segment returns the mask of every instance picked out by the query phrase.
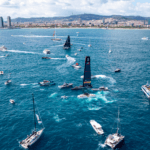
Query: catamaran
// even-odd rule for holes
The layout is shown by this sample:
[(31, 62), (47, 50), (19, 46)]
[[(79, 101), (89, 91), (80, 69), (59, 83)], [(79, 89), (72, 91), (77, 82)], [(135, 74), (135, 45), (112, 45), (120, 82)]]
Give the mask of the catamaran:
[(63, 39), (57, 38), (56, 37), (56, 24), (55, 26), (55, 30), (53, 36), (54, 37), (55, 35), (55, 38), (53, 39), (50, 40), (57, 41), (61, 41)]
[(90, 56), (86, 56), (85, 61), (84, 74), (83, 81), (83, 85), (77, 86), (71, 89), (72, 90), (79, 90), (85, 88), (92, 88), (91, 81), (91, 75), (90, 60)]
[[(19, 143), (23, 148), (27, 149), (31, 146), (36, 142), (37, 142), (37, 141), (41, 136), (45, 128), (44, 128), (43, 124), (38, 115), (35, 114), (35, 109), (34, 96), (33, 97), (33, 107), (34, 121), (34, 128), (33, 132), (29, 135), (28, 134), (27, 138), (19, 142)], [(36, 116), (39, 124), (42, 124), (43, 128), (42, 129), (37, 131), (36, 124), (35, 116)]]
[(120, 121), (119, 116), (119, 108), (118, 111), (118, 119), (117, 128), (117, 132), (113, 134), (108, 135), (108, 137), (106, 139), (104, 144), (107, 145), (113, 149), (117, 148), (117, 147), (121, 146), (122, 142), (123, 143), (125, 136), (122, 136), (121, 133), (119, 135), (119, 127), (118, 126), (120, 125), (118, 125)]
[(71, 48), (70, 40), (70, 36), (68, 34), (68, 37), (66, 41), (63, 46), (63, 49), (67, 50), (67, 49)]

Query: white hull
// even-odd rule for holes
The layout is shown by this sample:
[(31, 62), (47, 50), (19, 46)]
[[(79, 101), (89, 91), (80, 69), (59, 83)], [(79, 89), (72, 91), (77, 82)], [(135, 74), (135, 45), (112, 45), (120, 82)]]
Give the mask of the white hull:
[(147, 85), (143, 85), (141, 88), (142, 90), (146, 95), (150, 100), (150, 92), (146, 86)]
[(43, 53), (46, 54), (50, 54), (50, 50), (44, 50)]
[(57, 41), (61, 41), (62, 39), (56, 38), (57, 39), (52, 39), (50, 40)]
[(72, 65), (72, 67), (74, 67), (76, 69), (80, 69), (81, 67), (82, 66)]
[(102, 130), (102, 126), (99, 124), (94, 120), (90, 120), (90, 123), (95, 131), (97, 132), (95, 133), (102, 135), (100, 134), (104, 134), (104, 131)]
[(11, 84), (11, 80), (7, 80), (5, 83), (5, 85), (7, 85)]
[(44, 129), (40, 129), (42, 130), (37, 131), (35, 136), (35, 134), (33, 134), (25, 139), (26, 140), (21, 141), (20, 144), (23, 148), (27, 149), (32, 145), (40, 138), (42, 134)]

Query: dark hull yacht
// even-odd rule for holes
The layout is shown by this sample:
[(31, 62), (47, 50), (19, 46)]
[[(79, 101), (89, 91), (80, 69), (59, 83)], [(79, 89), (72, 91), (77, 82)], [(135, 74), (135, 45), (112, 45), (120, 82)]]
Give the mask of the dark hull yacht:
[(65, 43), (64, 44), (63, 49), (67, 50), (67, 49), (71, 48), (70, 40), (70, 36), (68, 34), (68, 37)]

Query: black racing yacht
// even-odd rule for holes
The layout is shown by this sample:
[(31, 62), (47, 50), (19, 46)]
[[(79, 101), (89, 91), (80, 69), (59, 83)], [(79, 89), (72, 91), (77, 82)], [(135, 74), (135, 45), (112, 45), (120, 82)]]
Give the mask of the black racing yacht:
[(86, 56), (85, 60), (84, 75), (83, 81), (83, 85), (77, 86), (71, 89), (72, 90), (80, 90), (86, 88), (92, 88), (91, 81), (91, 76), (90, 61), (90, 56)]
[(63, 49), (67, 50), (67, 49), (71, 48), (70, 40), (70, 36), (68, 34), (68, 37), (66, 41), (63, 46)]

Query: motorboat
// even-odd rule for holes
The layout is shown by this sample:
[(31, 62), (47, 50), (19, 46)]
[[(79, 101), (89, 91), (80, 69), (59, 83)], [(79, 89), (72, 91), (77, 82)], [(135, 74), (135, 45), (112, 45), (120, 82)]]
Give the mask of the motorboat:
[(64, 96), (66, 95), (60, 97), (63, 99), (67, 99), (68, 97), (69, 96)]
[(43, 123), (41, 123), (43, 127), (41, 130), (38, 130), (36, 127), (37, 123), (36, 122), (35, 107), (34, 98), (33, 96), (33, 108), (34, 120), (33, 124), (34, 122), (34, 128), (33, 132), (29, 135), (27, 135), (27, 138), (19, 142), (20, 145), (25, 149), (31, 148), (29, 147), (32, 146), (35, 142), (39, 141), (38, 140), (41, 136), (45, 128), (44, 129)]
[(95, 98), (97, 96), (95, 94), (83, 93), (85, 94), (81, 94), (76, 97), (82, 99), (87, 98)]
[(70, 89), (72, 90), (80, 90), (86, 88), (84, 87), (80, 85), (81, 86), (77, 86), (73, 88)]
[(66, 50), (71, 48), (70, 40), (70, 36), (68, 35), (67, 39), (63, 46), (63, 50), (64, 48)]
[(96, 91), (108, 91), (108, 87), (105, 87), (103, 86), (98, 88), (94, 88), (91, 90)]
[(97, 132), (95, 133), (102, 135), (100, 134), (104, 134), (104, 132), (101, 125), (94, 120), (90, 120), (90, 123), (95, 131)]
[(81, 51), (81, 49), (78, 49), (78, 51)]
[(147, 84), (142, 86), (141, 88), (144, 93), (145, 93), (148, 98), (150, 98), (150, 86), (147, 82)]
[(121, 69), (117, 68), (114, 72), (121, 72)]
[(5, 85), (7, 85), (11, 84), (11, 80), (7, 80), (5, 83)]
[(81, 65), (80, 67), (78, 63), (75, 64), (71, 66), (77, 69), (81, 68)]
[(10, 103), (14, 104), (16, 102), (14, 100), (10, 99)]
[(93, 45), (89, 44), (88, 47), (91, 47)]
[(73, 86), (73, 83), (65, 83), (62, 85), (57, 87), (62, 88), (68, 88)]
[(51, 57), (42, 57), (42, 59), (51, 59)]
[(113, 51), (109, 50), (109, 54), (110, 53)]
[(0, 47), (0, 51), (7, 51), (7, 49), (4, 45)]
[(80, 48), (83, 49), (83, 47)]
[(73, 54), (76, 56), (77, 54), (78, 53)]
[(66, 55), (66, 58), (70, 56), (68, 55)]
[[(125, 136), (122, 136), (121, 133), (119, 135), (119, 130), (118, 123), (117, 124), (117, 132), (113, 134), (109, 134), (107, 138), (106, 139), (104, 144), (107, 145), (113, 149), (117, 148), (122, 145), (122, 144), (124, 140)], [(118, 111), (118, 121), (119, 123), (120, 122), (119, 115), (119, 109)]]
[(0, 71), (0, 75), (3, 75), (5, 73), (2, 71)]
[(50, 54), (50, 50), (46, 49), (42, 52), (45, 54)]
[(144, 37), (140, 39), (144, 40), (148, 40), (150, 38), (146, 37)]
[(54, 81), (43, 80), (43, 82), (42, 82), (37, 83), (41, 85), (39, 86), (46, 86), (55, 85)]

